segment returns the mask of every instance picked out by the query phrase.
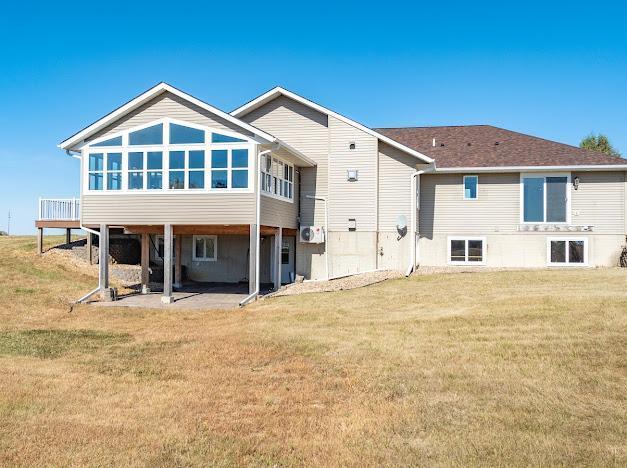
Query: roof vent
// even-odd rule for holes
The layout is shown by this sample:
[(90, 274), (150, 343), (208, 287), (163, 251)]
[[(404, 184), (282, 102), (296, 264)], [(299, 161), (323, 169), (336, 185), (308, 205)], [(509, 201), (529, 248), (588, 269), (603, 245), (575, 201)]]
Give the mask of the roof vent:
[(498, 146), (499, 144), (498, 140), (497, 142), (494, 143), (495, 146)]
[(446, 145), (443, 143), (441, 143), (440, 146), (443, 147)]
[(471, 146), (471, 143), (469, 142), (468, 141), (467, 146)]

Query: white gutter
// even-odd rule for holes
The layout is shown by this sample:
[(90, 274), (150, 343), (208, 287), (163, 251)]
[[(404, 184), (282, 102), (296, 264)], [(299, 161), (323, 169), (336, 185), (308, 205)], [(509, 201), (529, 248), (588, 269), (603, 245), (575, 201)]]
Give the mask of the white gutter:
[(330, 271), (329, 264), (330, 260), (329, 253), (329, 236), (328, 227), (329, 223), (328, 218), (328, 206), (327, 197), (307, 195), (306, 198), (325, 202), (324, 203), (325, 209), (325, 224), (324, 228), (325, 238), (325, 262), (326, 276), (326, 280), (330, 280)]
[(437, 168), (434, 172), (441, 173), (465, 173), (488, 172), (528, 172), (559, 171), (569, 170), (570, 171), (599, 171), (616, 170), (623, 171), (627, 170), (627, 162), (626, 164), (608, 165), (575, 165), (553, 166), (501, 166), (479, 167), (453, 167)]
[(405, 274), (407, 278), (415, 268), (417, 257), (417, 250), (416, 246), (417, 242), (417, 232), (416, 228), (417, 220), (417, 211), (418, 209), (416, 205), (417, 197), (419, 194), (417, 191), (417, 182), (420, 175), (435, 170), (435, 166), (432, 169), (416, 171), (410, 175), (410, 183), (411, 197), (410, 201), (411, 211), (410, 233), (411, 247), (410, 251), (411, 251), (410, 263)]
[(239, 307), (244, 306), (259, 295), (260, 285), (259, 277), (260, 271), (260, 216), (261, 208), (260, 210), (261, 190), (261, 178), (262, 174), (261, 169), (261, 157), (279, 149), (281, 145), (278, 142), (275, 148), (263, 151), (258, 154), (256, 171), (258, 175), (257, 181), (256, 212), (256, 231), (255, 274), (255, 291), (241, 301), (240, 300)]

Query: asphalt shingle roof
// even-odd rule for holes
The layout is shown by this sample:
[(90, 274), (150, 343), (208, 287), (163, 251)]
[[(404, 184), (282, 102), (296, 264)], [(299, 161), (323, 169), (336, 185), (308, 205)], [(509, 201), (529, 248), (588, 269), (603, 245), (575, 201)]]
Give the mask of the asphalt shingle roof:
[(539, 166), (602, 165), (627, 164), (625, 159), (540, 138), (488, 125), (416, 127), (396, 128), (379, 128), (374, 130), (434, 159), (438, 168), (455, 167)]

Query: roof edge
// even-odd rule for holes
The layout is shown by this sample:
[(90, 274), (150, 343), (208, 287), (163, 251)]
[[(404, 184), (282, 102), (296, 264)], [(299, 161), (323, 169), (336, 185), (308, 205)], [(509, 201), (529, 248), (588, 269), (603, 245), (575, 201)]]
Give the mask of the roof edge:
[(435, 160), (427, 156), (380, 133), (353, 120), (299, 95), (279, 86), (277, 86), (242, 105), (231, 112), (231, 115), (239, 118), (249, 113), (258, 108), (282, 95), (287, 97), (329, 116), (331, 116), (371, 135), (386, 143), (427, 163), (433, 163)]

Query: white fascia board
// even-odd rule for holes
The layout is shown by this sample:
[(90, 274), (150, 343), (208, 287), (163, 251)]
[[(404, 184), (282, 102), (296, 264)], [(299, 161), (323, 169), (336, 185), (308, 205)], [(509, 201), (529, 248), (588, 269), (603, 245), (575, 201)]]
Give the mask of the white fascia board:
[(275, 137), (235, 117), (228, 113), (214, 107), (186, 93), (163, 82), (162, 82), (133, 99), (82, 130), (59, 144), (58, 147), (64, 149), (71, 149), (73, 146), (82, 141), (90, 135), (96, 132), (157, 96), (165, 92), (169, 92), (218, 116), (250, 132), (258, 138), (260, 143), (273, 143), (277, 141)]
[(480, 172), (484, 173), (489, 172), (495, 173), (512, 172), (536, 172), (559, 171), (627, 171), (627, 164), (622, 165), (575, 165), (553, 166), (512, 166), (478, 167), (454, 167), (436, 168), (435, 172), (440, 173), (475, 173)]
[(276, 87), (231, 112), (232, 116), (241, 117), (271, 101), (280, 95), (283, 95), (292, 99), (321, 113), (331, 116), (368, 134), (375, 137), (384, 142), (427, 163), (434, 163), (433, 159), (363, 125), (331, 110), (292, 92), (280, 87)]

